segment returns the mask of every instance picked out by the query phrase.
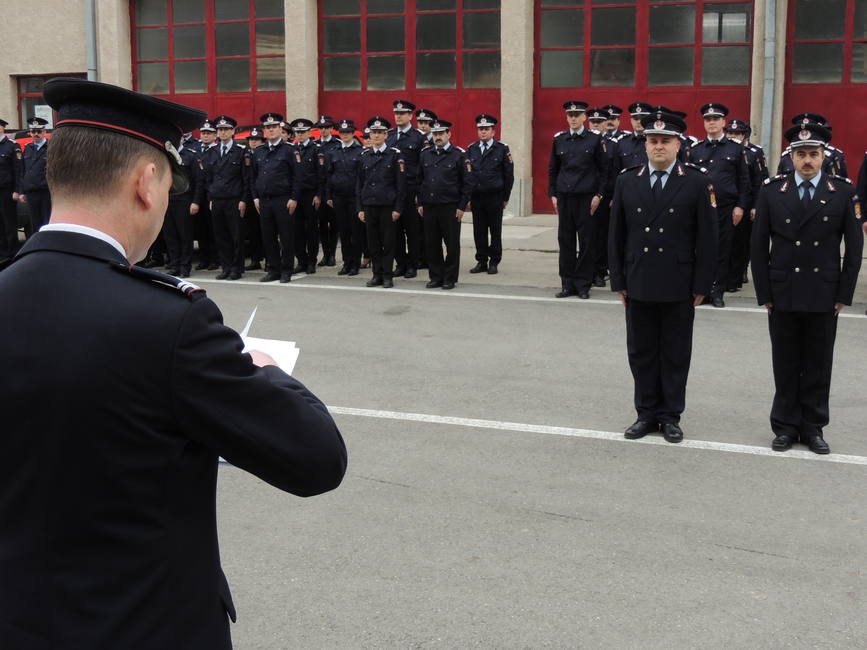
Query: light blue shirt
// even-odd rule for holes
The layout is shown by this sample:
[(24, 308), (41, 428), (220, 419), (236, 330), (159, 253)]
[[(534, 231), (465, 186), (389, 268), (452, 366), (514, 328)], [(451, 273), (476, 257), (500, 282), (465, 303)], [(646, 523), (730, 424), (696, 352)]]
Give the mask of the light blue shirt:
[[(794, 172), (794, 179), (798, 188), (799, 198), (803, 199), (804, 188), (800, 185), (806, 180), (796, 172)], [(814, 197), (820, 181), (821, 180), (822, 172), (820, 171), (814, 178), (808, 181), (813, 187), (810, 198)]]
[(653, 168), (649, 163), (648, 166), (648, 170), (650, 173), (649, 177), (651, 189), (652, 189), (657, 177), (653, 175), (653, 172), (658, 171), (664, 171), (664, 175), (659, 179), (662, 184), (661, 190), (662, 188), (663, 190), (673, 169), (677, 163), (676, 159), (666, 170), (657, 170)]
[(377, 148), (373, 148), (373, 151), (377, 153), (383, 153), (387, 150), (387, 146), (388, 145), (384, 144), (381, 147)]

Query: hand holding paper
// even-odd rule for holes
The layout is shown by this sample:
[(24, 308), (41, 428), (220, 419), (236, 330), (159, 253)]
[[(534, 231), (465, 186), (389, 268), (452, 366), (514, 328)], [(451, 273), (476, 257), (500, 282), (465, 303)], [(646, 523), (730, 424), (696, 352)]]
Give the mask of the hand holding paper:
[[(301, 350), (295, 346), (295, 342), (290, 341), (249, 337), (248, 334), (256, 314), (257, 308), (254, 308), (244, 328), (240, 333), (244, 346), (243, 351), (251, 353), (255, 351), (266, 353), (261, 356), (270, 356), (274, 363), (286, 373), (291, 375)], [(269, 365), (267, 361), (260, 363), (254, 355), (254, 362), (258, 365)]]

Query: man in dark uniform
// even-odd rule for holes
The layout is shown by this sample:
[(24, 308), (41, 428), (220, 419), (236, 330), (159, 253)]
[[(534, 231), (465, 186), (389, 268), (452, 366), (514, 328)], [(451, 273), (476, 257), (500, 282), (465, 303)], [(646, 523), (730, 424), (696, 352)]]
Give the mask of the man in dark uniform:
[(187, 133), (183, 134), (183, 136), (181, 144), (184, 148), (192, 150), (197, 151), (201, 150), (202, 145), (201, 141), (197, 139), (193, 136), (192, 131)]
[(569, 129), (554, 135), (548, 170), (548, 194), (558, 215), (559, 271), (562, 289), (555, 296), (561, 298), (576, 295), (583, 299), (589, 298), (589, 292), (595, 270), (595, 214), (602, 200), (608, 180), (609, 164), (606, 142), (601, 135), (592, 133), (585, 126), (587, 103), (575, 100), (564, 102)]
[(51, 197), (45, 171), (48, 142), (45, 136), (45, 128), (48, 123), (45, 119), (38, 117), (29, 117), (28, 122), (29, 133), (33, 140), (24, 147), (18, 183), (18, 200), (29, 205), (31, 235), (38, 231), (40, 227), (48, 222), (51, 212)]
[(477, 263), (469, 272), (496, 274), (502, 257), (502, 233), (503, 211), (509, 200), (514, 181), (514, 165), (508, 145), (494, 138), (494, 130), (498, 121), (493, 115), (481, 114), (476, 117), (476, 124), (479, 140), (474, 142), (468, 147), (467, 155), (471, 162), (474, 172), (474, 181), (471, 201), (473, 220), (473, 229)]
[(282, 133), (283, 115), (272, 112), (260, 116), (267, 142), (254, 151), (252, 169), (252, 192), (254, 204), (259, 211), (267, 271), (259, 282), (268, 282), (279, 280), (283, 283), (290, 282), (294, 266), (295, 228), (294, 221), (300, 190), (295, 151), (292, 145), (284, 140)]
[(422, 241), (421, 226), (421, 219), (416, 208), (416, 198), (419, 182), (419, 155), (425, 144), (423, 133), (412, 127), (411, 122), (415, 105), (405, 100), (398, 99), (393, 101), (395, 125), (389, 132), (386, 142), (387, 146), (399, 149), (406, 166), (406, 175), (407, 187), (404, 206), (401, 211), (401, 216), (397, 223), (397, 236), (395, 252), (395, 275), (403, 275), (407, 278), (416, 277), (422, 255), (420, 249)]
[[(250, 263), (244, 267), (245, 271), (262, 270), (262, 261), (264, 257), (264, 252), (261, 228), (261, 219), (252, 195), (252, 187), (254, 179), (252, 169), (250, 169), (250, 179), (248, 183), (248, 193), (244, 200), (247, 206), (242, 224), (242, 237), (245, 243), (245, 248), (249, 254)], [(255, 153), (256, 149), (264, 144), (264, 135), (262, 127), (253, 127), (247, 138), (247, 146), (252, 157)]]
[(233, 117), (222, 115), (215, 118), (218, 140), (217, 145), (205, 153), (202, 158), (206, 191), (211, 213), (215, 239), (222, 271), (215, 279), (239, 280), (245, 271), (241, 230), (241, 221), (246, 209), (245, 200), (249, 192), (251, 157), (249, 150), (233, 140), (237, 123)]
[(310, 274), (315, 273), (319, 247), (318, 211), (321, 205), (322, 189), (325, 161), (319, 145), (310, 136), (310, 130), (313, 125), (313, 121), (303, 118), (291, 121), (290, 126), (298, 141), (294, 144), (295, 170), (298, 186), (298, 195), (290, 209), (294, 210), (295, 230), (295, 255), (298, 262), (295, 268), (296, 273), (306, 272)]
[(635, 384), (634, 402), (638, 418), (625, 432), (625, 438), (636, 439), (661, 429), (667, 442), (678, 443), (684, 438), (678, 422), (685, 407), (685, 392), (691, 356), (694, 310), (711, 288), (716, 265), (717, 234), (713, 190), (708, 174), (692, 165), (678, 161), (679, 136), (687, 126), (677, 115), (658, 112), (643, 119), (649, 163), (625, 170), (618, 176), (612, 205), (609, 257), (612, 291), (618, 292), (625, 307), (628, 357)]
[(356, 191), (356, 181), (363, 148), (355, 139), (355, 125), (352, 120), (344, 119), (338, 123), (338, 130), (340, 146), (331, 150), (326, 157), (326, 185), (325, 192), (326, 202), (335, 212), (340, 238), (343, 266), (338, 270), (338, 275), (358, 276), (364, 241), (363, 235), (364, 225), (358, 218)]
[(406, 183), (406, 165), (398, 149), (386, 145), (387, 134), (391, 125), (383, 116), (374, 116), (367, 121), (370, 139), (370, 147), (363, 150), (358, 168), (356, 183), (356, 194), (358, 217), (365, 224), (373, 276), (365, 285), (369, 287), (380, 286), (384, 288), (393, 288), (393, 269), (396, 235), (396, 224), (405, 205)]
[[(823, 164), (823, 172), (829, 175), (834, 175), (849, 178), (844, 152), (828, 143), (825, 152), (825, 160)], [(818, 123), (832, 132), (832, 128), (825, 117), (816, 113), (806, 112), (795, 115), (790, 122), (794, 125), (809, 123)], [(782, 152), (776, 175), (790, 174), (795, 170), (791, 156), (791, 147), (788, 147)]]
[[(322, 259), (318, 262), (318, 266), (336, 266), (336, 251), (339, 234), (339, 230), (334, 209), (326, 202), (320, 206), (318, 214), (320, 238), (322, 249)], [(316, 125), (320, 130), (320, 137), (318, 141), (320, 152), (327, 160), (328, 154), (342, 146), (340, 140), (333, 136), (334, 121), (330, 115), (321, 115)], [(324, 188), (327, 183), (327, 164), (323, 174), (323, 195)]]
[(143, 257), (161, 226), (171, 188), (181, 192), (186, 181), (175, 152), (182, 133), (204, 119), (200, 111), (97, 82), (60, 78), (47, 81), (42, 94), (59, 115), (47, 166), (54, 202), (51, 223), (28, 242), (0, 277), (0, 304), (16, 317), (0, 319), (0, 366), (19, 370), (2, 392), (4, 467), (0, 475), (0, 623), (3, 649), (107, 648), (228, 650), (231, 646), (229, 620), (236, 617), (218, 548), (215, 503), (219, 456), (282, 490), (308, 497), (337, 487), (346, 469), (346, 449), (326, 406), (262, 352), (241, 353), (243, 343), (202, 290), (188, 282), (130, 264)]
[(642, 102), (633, 102), (629, 107), (631, 123), (633, 130), (625, 133), (615, 139), (615, 150), (612, 154), (613, 166), (611, 174), (616, 180), (616, 176), (621, 170), (647, 163), (646, 143), (641, 122), (642, 118), (651, 114), (653, 107), (649, 104)]
[(630, 133), (629, 131), (620, 128), (620, 122), (623, 110), (619, 106), (612, 104), (607, 104), (609, 105), (602, 106), (601, 109), (607, 111), (609, 115), (609, 119), (604, 123), (604, 129), (609, 138), (615, 140)]
[[(461, 220), (474, 188), (474, 181), (471, 162), (464, 150), (450, 143), (450, 122), (438, 118), (432, 125), (434, 147), (427, 148), (421, 155), (419, 167), (419, 188), (418, 192), (420, 211), (424, 215), (426, 251), (430, 281), (426, 284), (427, 288), (453, 289), (458, 280), (460, 257), (460, 238)], [(443, 243), (446, 248), (446, 255), (443, 259)]]
[(23, 155), (20, 147), (16, 142), (5, 135), (5, 127), (9, 124), (0, 118), (0, 262), (12, 257), (18, 251), (18, 220), (16, 206), (18, 195), (16, 191)]
[(750, 210), (750, 183), (748, 163), (743, 147), (724, 136), (725, 117), (730, 113), (728, 108), (718, 103), (708, 103), (701, 107), (707, 138), (693, 145), (687, 152), (687, 160), (707, 169), (718, 199), (717, 211), (718, 227), (718, 265), (710, 300), (714, 307), (721, 308), (725, 306), (723, 297), (728, 283), (734, 229)]
[[(196, 217), (194, 225), (195, 237), (199, 245), (199, 262), (195, 268), (199, 270), (215, 270), (219, 268), (218, 259), (214, 237), (210, 206), (204, 195), (200, 191), (195, 202), (199, 209), (194, 213)], [(200, 127), (201, 142), (199, 149), (199, 168), (204, 169), (203, 158), (208, 151), (216, 146), (216, 130), (211, 120), (206, 120)], [(201, 189), (205, 189), (202, 182)]]
[[(851, 304), (860, 268), (863, 245), (861, 204), (849, 180), (823, 173), (825, 149), (832, 136), (827, 128), (815, 122), (800, 123), (787, 130), (795, 172), (767, 180), (758, 198), (752, 241), (751, 262), (757, 301), (768, 309), (775, 389), (770, 421), (774, 436), (772, 450), (786, 451), (799, 439), (817, 454), (828, 454), (830, 449), (823, 436), (823, 428), (830, 422), (828, 405), (837, 317), (844, 306)], [(846, 245), (841, 268), (840, 253), (841, 241)]]
[[(169, 197), (168, 206), (161, 233), (166, 244), (168, 255), (169, 272), (184, 278), (191, 276), (193, 245), (193, 229), (195, 215), (200, 205), (193, 203), (204, 180), (203, 172), (199, 165), (199, 155), (195, 140), (183, 140), (178, 150), (181, 160), (180, 164), (189, 179), (189, 188), (181, 193), (172, 193)], [(191, 148), (187, 148), (186, 142), (191, 143)]]
[(608, 275), (607, 245), (609, 228), (610, 207), (616, 176), (614, 169), (616, 162), (616, 142), (622, 135), (616, 136), (609, 132), (608, 125), (611, 121), (611, 115), (607, 108), (602, 107), (587, 110), (588, 120), (591, 125), (591, 130), (600, 134), (607, 143), (606, 147), (609, 163), (609, 172), (603, 199), (594, 216), (595, 222), (595, 240), (594, 247), (596, 260), (592, 286), (605, 287), (605, 279)]
[(437, 115), (429, 109), (421, 108), (415, 112), (418, 129), (424, 138), (423, 149), (433, 145), (433, 139), (431, 131), (431, 124), (437, 119)]

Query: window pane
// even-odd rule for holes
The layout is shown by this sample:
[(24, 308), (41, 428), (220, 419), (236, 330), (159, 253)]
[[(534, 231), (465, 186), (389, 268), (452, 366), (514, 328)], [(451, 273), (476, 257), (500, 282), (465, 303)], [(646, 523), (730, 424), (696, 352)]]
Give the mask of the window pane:
[(257, 89), (261, 91), (274, 91), (285, 90), (285, 86), (286, 66), (284, 57), (269, 57), (267, 58), (260, 58), (256, 60), (257, 76)]
[(463, 54), (463, 88), (500, 88), (500, 52), (468, 52)]
[(467, 10), (480, 9), (501, 9), (501, 0), (464, 0), (463, 4), (463, 8)]
[(703, 16), (703, 42), (708, 43), (725, 43), (748, 42), (752, 40), (750, 19), (751, 15), (751, 5), (744, 3), (737, 4), (715, 5), (705, 5)]
[(172, 4), (173, 16), (173, 23), (184, 23), (205, 22), (205, 4), (204, 0), (173, 0)]
[(260, 55), (275, 54), (285, 54), (285, 37), (284, 24), (283, 20), (273, 20), (269, 21), (255, 22), (256, 34), (256, 54)]
[(843, 43), (795, 43), (794, 48), (794, 57), (792, 79), (794, 83), (836, 83), (842, 81), (843, 56)]
[(867, 82), (867, 43), (852, 43), (852, 64), (851, 81), (857, 83), (863, 83)]
[(138, 65), (138, 91), (147, 94), (167, 94), (169, 91), (169, 74), (167, 61), (159, 63), (142, 63)]
[(163, 59), (168, 59), (168, 43), (167, 28), (151, 28), (147, 29), (138, 29), (138, 60)]
[(867, 38), (867, 0), (856, 0), (854, 21), (853, 36), (855, 38)]
[(456, 17), (454, 13), (444, 14), (423, 14), (417, 16), (417, 29), (416, 33), (417, 49), (422, 50), (434, 49), (432, 50), (455, 49), (456, 45)]
[(247, 92), (251, 90), (250, 75), (250, 59), (235, 59), (217, 60), (216, 64), (217, 84), (217, 92)]
[(631, 7), (623, 8), (592, 9), (591, 40), (591, 45), (633, 45), (635, 41), (635, 8)]
[(417, 0), (417, 11), (442, 10), (452, 10), (456, 9), (456, 0)]
[(404, 6), (404, 0), (368, 0), (367, 7), (368, 14), (403, 13), (405, 9)]
[(732, 46), (728, 47), (702, 47), (702, 85), (747, 85), (749, 81), (751, 63), (750, 58), (750, 48), (746, 46)]
[(43, 85), (46, 80), (42, 77), (25, 77), (20, 79), (20, 92), (25, 93), (41, 93)]
[(650, 6), (650, 44), (679, 43), (693, 43), (695, 34), (695, 8), (691, 6)]
[(591, 51), (591, 86), (627, 86), (634, 85), (635, 70), (635, 52), (633, 48), (627, 49), (595, 50)]
[(484, 13), (465, 13), (463, 19), (463, 46), (467, 49), (500, 49), (500, 12), (486, 12)]
[(583, 63), (584, 59), (583, 50), (565, 51), (542, 51), (541, 56), (541, 68), (540, 81), (542, 87), (579, 87), (583, 85)]
[(284, 4), (283, 0), (255, 0), (255, 16), (257, 19), (268, 18), (284, 18)]
[(368, 56), (367, 61), (367, 89), (372, 90), (396, 90), (405, 88), (405, 56), (400, 54), (395, 56)]
[(795, 10), (795, 39), (813, 39), (842, 38), (844, 34), (844, 24), (846, 9), (846, 0), (797, 0)]
[(203, 58), (206, 56), (205, 43), (205, 25), (191, 25), (172, 28), (173, 32), (174, 58)]
[(420, 89), (437, 88), (456, 88), (456, 66), (454, 53), (421, 53), (417, 55), (416, 87)]
[(583, 45), (584, 39), (584, 26), (583, 11), (578, 9), (542, 11), (541, 38), (541, 47), (571, 47)]
[(249, 32), (249, 22), (243, 22), (241, 23), (224, 23), (215, 25), (216, 45), (216, 53), (217, 57), (224, 56), (248, 55), (250, 53)]
[(349, 56), (347, 57), (328, 57), (324, 59), (324, 90), (361, 90), (360, 56)]
[(215, 20), (244, 20), (249, 19), (249, 4), (247, 0), (214, 0)]
[(401, 15), (400, 16), (367, 18), (367, 52), (389, 52), (405, 50), (405, 18)]
[(174, 63), (174, 93), (204, 93), (208, 91), (207, 84), (207, 73), (205, 61), (183, 61)]
[(565, 6), (569, 5), (580, 4), (584, 4), (579, 0), (542, 0), (541, 5), (543, 7)]
[(329, 53), (360, 52), (361, 48), (360, 35), (360, 19), (341, 19), (325, 20), (323, 23), (324, 45), (324, 52)]
[(648, 73), (648, 85), (662, 86), (681, 85), (693, 85), (694, 47), (677, 47), (675, 48), (653, 48), (649, 49)]
[(167, 4), (166, 0), (136, 0), (135, 4), (136, 10), (136, 25), (161, 25), (167, 23)]
[(360, 0), (324, 0), (323, 7), (323, 14), (329, 16), (356, 15), (360, 15)]

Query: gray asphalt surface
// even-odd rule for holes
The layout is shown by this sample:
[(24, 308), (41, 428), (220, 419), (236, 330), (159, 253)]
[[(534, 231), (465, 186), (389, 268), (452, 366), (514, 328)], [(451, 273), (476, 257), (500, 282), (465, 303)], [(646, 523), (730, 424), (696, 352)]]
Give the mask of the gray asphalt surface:
[[(221, 466), (218, 502), (222, 557), (240, 617), (232, 630), (237, 649), (329, 648), (867, 648), (865, 568), (865, 464), (826, 462), (810, 454), (767, 456), (658, 444), (338, 414), (336, 418), (349, 448), (349, 471), (340, 489), (306, 500), (282, 493), (234, 467)], [(622, 309), (608, 290), (594, 290), (591, 301), (548, 301), (556, 284), (556, 257), (538, 250), (508, 251), (500, 276), (468, 276), (473, 251), (465, 249), (457, 292), (424, 291), (424, 279), (398, 281), (396, 290), (362, 289), (366, 275), (338, 279), (333, 268), (285, 285), (255, 283), (260, 274), (248, 273), (249, 283), (201, 282), (223, 310), (227, 323), (240, 330), (254, 305), (259, 307), (251, 336), (296, 340), (302, 352), (294, 374), (331, 406), (620, 432), (634, 420)], [(684, 426), (687, 439), (769, 448), (768, 415), (773, 389), (766, 315), (756, 312), (747, 291), (724, 310), (698, 309)], [(867, 457), (867, 407), (863, 399), (866, 317), (840, 318), (827, 438), (834, 454)], [(548, 264), (547, 286), (537, 281), (539, 259)], [(846, 311), (853, 316), (864, 313), (863, 303)]]

